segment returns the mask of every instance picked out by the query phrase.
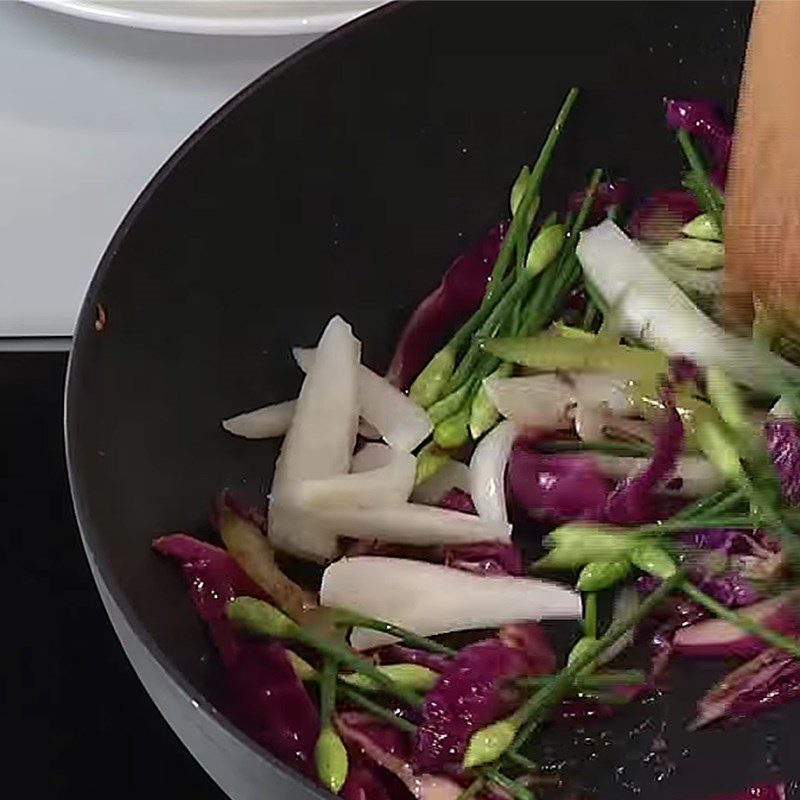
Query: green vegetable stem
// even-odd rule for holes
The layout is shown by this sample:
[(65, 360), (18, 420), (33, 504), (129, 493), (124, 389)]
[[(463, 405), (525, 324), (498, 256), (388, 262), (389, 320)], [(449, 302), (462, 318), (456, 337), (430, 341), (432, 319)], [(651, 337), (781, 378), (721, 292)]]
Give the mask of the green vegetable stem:
[(675, 574), (677, 570), (675, 563), (671, 557), (664, 548), (654, 544), (646, 544), (632, 551), (631, 556), (631, 560), (634, 565), (643, 571), (655, 576), (662, 578), (668, 578)]
[[(577, 641), (569, 653), (567, 661), (568, 666), (582, 659), (585, 653), (590, 652), (594, 653), (598, 643), (596, 636), (585, 635)], [(582, 669), (585, 671), (591, 671), (593, 665), (591, 661)]]
[(514, 214), (512, 221), (492, 272), (487, 290), (487, 299), (491, 298), (499, 281), (504, 275), (512, 260), (518, 237), (527, 228), (529, 211), (537, 200), (545, 172), (578, 94), (577, 88), (571, 88), (567, 95), (526, 182)]
[(551, 569), (577, 569), (591, 563), (628, 561), (632, 552), (646, 541), (632, 529), (617, 528), (598, 524), (590, 525), (578, 523), (570, 523), (559, 527), (549, 534), (548, 539), (552, 546), (549, 552), (534, 565), (538, 568)]
[(466, 444), (469, 439), (469, 426), (472, 410), (472, 404), (468, 398), (460, 409), (449, 417), (436, 424), (433, 435), (434, 441), (437, 445), (445, 449), (456, 449)]
[[(416, 664), (404, 663), (378, 666), (377, 669), (397, 685), (416, 692), (424, 693), (431, 689), (439, 677), (438, 673), (426, 667)], [(373, 679), (362, 674), (353, 672), (341, 676), (341, 680), (353, 687), (366, 691), (382, 691), (383, 687), (376, 683)]]
[(695, 194), (699, 204), (708, 215), (718, 231), (723, 231), (723, 219), (724, 201), (720, 192), (710, 181), (706, 169), (689, 133), (683, 129), (677, 131), (677, 138), (689, 165), (691, 178), (690, 187)]
[(433, 442), (428, 442), (419, 452), (417, 456), (416, 463), (415, 486), (422, 484), (434, 476), (450, 459), (448, 453), (440, 448)]
[[(472, 439), (476, 440), (495, 426), (499, 419), (500, 415), (490, 398), (482, 382), (472, 402), (469, 425), (469, 429)], [(513, 365), (504, 362), (488, 377), (493, 378), (503, 378), (510, 377), (513, 372)]]
[(519, 714), (515, 713), (508, 717), (491, 724), (475, 732), (470, 739), (463, 760), (463, 767), (466, 769), (495, 761), (509, 748), (524, 720)]
[(702, 213), (685, 224), (682, 229), (682, 233), (686, 236), (698, 240), (720, 242), (722, 241), (722, 233), (710, 215), (706, 213)]
[(610, 588), (625, 579), (631, 570), (631, 562), (627, 558), (614, 561), (596, 561), (587, 563), (580, 572), (576, 587), (579, 591), (590, 592), (595, 592)]
[(332, 657), (326, 657), (323, 661), (322, 671), (319, 680), (320, 712), (320, 732), (315, 747), (315, 762), (317, 775), (322, 785), (335, 794), (339, 792), (346, 781), (349, 767), (346, 749), (338, 733), (333, 726), (332, 718), (335, 706), (337, 674), (337, 663)]
[(370, 678), (385, 691), (412, 705), (417, 705), (420, 701), (419, 694), (396, 684), (376, 667), (373, 662), (356, 654), (346, 645), (300, 626), (273, 606), (264, 601), (249, 597), (238, 597), (228, 602), (226, 609), (227, 616), (235, 624), (254, 636), (295, 640), (308, 646), (352, 670), (363, 674)]
[(391, 623), (369, 617), (343, 609), (334, 609), (333, 613), (336, 623), (341, 626), (358, 627), (378, 631), (397, 638), (411, 646), (450, 657), (456, 656), (457, 651), (430, 638), (423, 636)]
[(455, 368), (456, 355), (452, 347), (447, 346), (435, 354), (431, 360), (414, 381), (409, 390), (409, 396), (425, 409), (431, 406), (441, 395)]

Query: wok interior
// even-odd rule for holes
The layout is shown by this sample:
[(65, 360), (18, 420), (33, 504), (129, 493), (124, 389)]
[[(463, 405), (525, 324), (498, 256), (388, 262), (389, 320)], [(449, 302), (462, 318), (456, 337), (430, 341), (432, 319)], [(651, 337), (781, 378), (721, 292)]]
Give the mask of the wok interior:
[[(67, 403), (69, 456), (79, 518), (100, 569), (137, 630), (147, 635), (197, 692), (213, 698), (217, 690), (216, 661), (177, 570), (150, 552), (151, 537), (174, 530), (206, 531), (210, 500), (224, 486), (260, 499), (269, 485), (278, 445), (272, 441), (243, 441), (225, 434), (218, 421), (234, 413), (295, 395), (301, 380), (289, 347), (313, 344), (330, 315), (343, 314), (364, 344), (365, 363), (381, 370), (406, 316), (471, 237), (478, 237), (506, 212), (509, 181), (537, 150), (566, 87), (579, 85), (583, 94), (547, 178), (546, 205), (555, 206), (583, 179), (582, 166), (607, 166), (636, 180), (636, 190), (673, 185), (681, 167), (679, 151), (662, 125), (661, 97), (691, 95), (718, 99), (733, 108), (750, 11), (748, 4), (430, 3), (402, 7), (359, 22), (250, 89), (186, 147), (139, 200), (103, 258), (77, 327)], [(573, 758), (592, 782), (602, 775), (610, 797), (626, 796), (626, 780), (655, 797), (697, 797), (754, 783), (764, 777), (767, 759), (788, 764), (790, 713), (737, 729), (688, 737), (682, 728), (700, 691), (711, 682), (714, 665), (675, 669), (669, 701), (645, 707), (646, 727), (633, 736), (630, 716), (605, 726), (604, 744), (578, 744), (575, 729), (558, 738), (559, 758)], [(666, 718), (668, 755), (677, 770), (668, 782), (657, 777), (670, 767), (645, 759)], [(107, 310), (105, 330), (94, 330), (97, 302)], [(592, 761), (580, 747), (599, 753)]]

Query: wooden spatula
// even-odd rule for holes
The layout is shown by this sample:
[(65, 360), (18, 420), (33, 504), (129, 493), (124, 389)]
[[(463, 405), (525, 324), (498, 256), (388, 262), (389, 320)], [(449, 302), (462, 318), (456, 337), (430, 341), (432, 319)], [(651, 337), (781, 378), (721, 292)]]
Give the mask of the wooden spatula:
[(726, 263), (725, 288), (725, 314), (732, 324), (746, 324), (752, 320), (754, 309), (779, 322), (785, 330), (800, 334), (800, 0), (758, 0), (754, 12), (739, 99), (735, 138), (726, 189), (725, 232)]

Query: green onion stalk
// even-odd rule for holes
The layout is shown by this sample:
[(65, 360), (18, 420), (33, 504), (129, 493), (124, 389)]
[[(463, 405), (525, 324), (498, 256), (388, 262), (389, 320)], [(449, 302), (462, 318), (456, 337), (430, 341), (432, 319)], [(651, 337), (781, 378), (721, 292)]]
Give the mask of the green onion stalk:
[[(455, 448), (466, 443), (471, 435), (485, 433), (494, 424), (488, 398), (480, 393), (484, 379), (502, 367), (501, 359), (484, 349), (483, 344), (499, 334), (509, 333), (516, 335), (522, 330), (532, 330), (531, 314), (539, 330), (554, 316), (580, 272), (575, 251), (578, 236), (586, 222), (602, 172), (597, 169), (592, 176), (580, 211), (568, 233), (566, 225), (556, 223), (542, 227), (530, 246), (524, 268), (474, 333), (470, 346), (446, 384), (446, 396), (427, 408), (434, 425), (434, 441), (442, 447)], [(509, 368), (503, 367), (502, 372), (507, 372)]]
[(719, 190), (711, 183), (701, 157), (689, 133), (683, 129), (678, 129), (677, 138), (689, 165), (690, 171), (687, 182), (687, 186), (695, 195), (700, 206), (708, 215), (717, 231), (723, 232), (723, 224), (724, 200)]
[(347, 779), (349, 768), (347, 751), (333, 723), (333, 714), (335, 706), (337, 675), (337, 661), (327, 655), (323, 660), (322, 672), (319, 679), (320, 731), (315, 747), (315, 762), (317, 775), (322, 785), (337, 795)]
[(559, 111), (532, 170), (527, 175), (524, 167), (512, 190), (512, 220), (493, 268), (482, 304), (454, 335), (448, 343), (421, 372), (410, 388), (410, 396), (426, 408), (433, 404), (444, 392), (457, 360), (471, 341), (476, 332), (484, 326), (495, 307), (514, 283), (514, 274), (507, 274), (515, 254), (519, 254), (518, 263), (520, 265), (532, 222), (531, 211), (537, 206), (542, 179), (578, 94), (578, 90), (574, 87), (568, 93)]

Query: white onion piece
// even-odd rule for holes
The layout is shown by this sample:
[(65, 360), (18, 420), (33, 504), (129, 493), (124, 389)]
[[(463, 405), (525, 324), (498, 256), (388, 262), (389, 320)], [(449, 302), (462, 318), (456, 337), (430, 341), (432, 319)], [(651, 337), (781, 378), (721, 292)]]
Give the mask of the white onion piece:
[[(285, 435), (291, 424), (296, 406), (296, 400), (289, 400), (246, 412), (222, 421), (221, 425), (227, 431), (233, 435), (256, 440), (280, 437)], [(378, 440), (382, 438), (379, 432), (370, 424), (363, 419), (359, 419), (358, 434), (368, 440)]]
[(351, 474), (339, 475), (328, 478), (300, 481), (294, 492), (295, 501), (302, 505), (315, 506), (329, 506), (380, 507), (404, 504), (408, 499), (413, 487), (416, 469), (416, 460), (413, 455), (382, 444), (372, 444), (364, 447), (354, 458)]
[(378, 508), (366, 507), (317, 507), (304, 509), (316, 527), (324, 528), (332, 536), (419, 546), (462, 544), (492, 541), (506, 542), (510, 540), (510, 525), (499, 522), (492, 522), (471, 514), (430, 506), (405, 503), (400, 505), (384, 506)]
[(436, 506), (440, 504), (446, 493), (455, 488), (469, 493), (471, 489), (470, 469), (467, 465), (454, 459), (449, 459), (432, 477), (414, 488), (411, 496), (412, 502)]
[[(634, 614), (640, 603), (638, 591), (633, 586), (625, 586), (616, 594), (613, 604), (611, 625), (623, 619), (627, 619)], [(597, 660), (599, 665), (608, 664), (634, 643), (636, 628), (632, 627), (627, 631), (600, 655)]]
[(476, 448), (470, 462), (470, 493), (478, 515), (488, 521), (508, 523), (505, 488), (505, 473), (508, 460), (517, 432), (517, 427), (514, 422), (507, 420), (499, 424), (483, 438)]
[[(410, 452), (422, 443), (432, 430), (430, 419), (424, 409), (386, 380), (361, 364), (358, 373), (358, 390), (362, 417), (377, 430), (387, 443), (398, 449)], [(294, 348), (293, 353), (298, 364), (304, 372), (308, 372), (315, 357), (314, 349)]]
[(301, 481), (327, 478), (348, 473), (354, 447), (358, 420), (357, 376), (360, 357), (360, 342), (355, 338), (349, 325), (337, 315), (327, 325), (319, 342), (316, 361), (305, 378), (298, 399), (293, 420), (284, 440), (276, 466), (270, 498), (269, 537), (275, 547), (298, 556), (323, 561), (332, 558), (336, 551), (336, 540), (324, 530), (310, 523), (299, 513), (300, 509), (293, 493)]
[[(366, 556), (342, 559), (329, 566), (324, 572), (320, 593), (321, 605), (339, 607), (397, 624), (421, 635), (431, 636), (453, 631), (493, 628), (509, 623), (545, 619), (579, 619), (582, 613), (580, 597), (576, 592), (556, 584), (531, 578), (477, 575), (435, 564), (411, 560)], [(358, 649), (368, 649), (392, 641), (392, 637), (373, 631), (358, 629), (353, 632), (351, 642)]]
[(222, 427), (231, 434), (249, 439), (263, 439), (283, 436), (290, 427), (294, 415), (296, 400), (289, 400), (242, 413), (222, 421)]
[[(698, 456), (680, 456), (675, 469), (671, 474), (660, 486), (659, 491), (662, 493), (686, 497), (701, 497), (718, 491), (725, 483), (724, 477), (708, 460)], [(597, 453), (593, 455), (602, 473), (607, 477), (617, 480), (623, 480), (639, 474), (648, 466), (650, 458), (618, 456)], [(672, 490), (665, 485), (679, 477), (681, 481), (680, 486)]]
[(488, 378), (483, 382), (488, 395), (501, 414), (522, 426), (528, 426), (548, 430), (568, 429), (572, 427), (572, 417), (575, 406), (579, 403), (588, 407), (607, 406), (618, 414), (629, 413), (631, 406), (626, 395), (626, 380), (612, 375), (604, 374), (583, 373), (568, 377), (552, 374), (506, 378)]
[(669, 354), (689, 357), (703, 367), (714, 366), (722, 368), (741, 384), (764, 391), (774, 390), (775, 372), (781, 372), (788, 377), (800, 378), (799, 368), (757, 346), (752, 340), (739, 337), (724, 330), (700, 310), (681, 289), (659, 270), (645, 252), (623, 233), (613, 221), (608, 220), (582, 233), (577, 248), (577, 253), (584, 271), (608, 305), (619, 307), (625, 332)]

